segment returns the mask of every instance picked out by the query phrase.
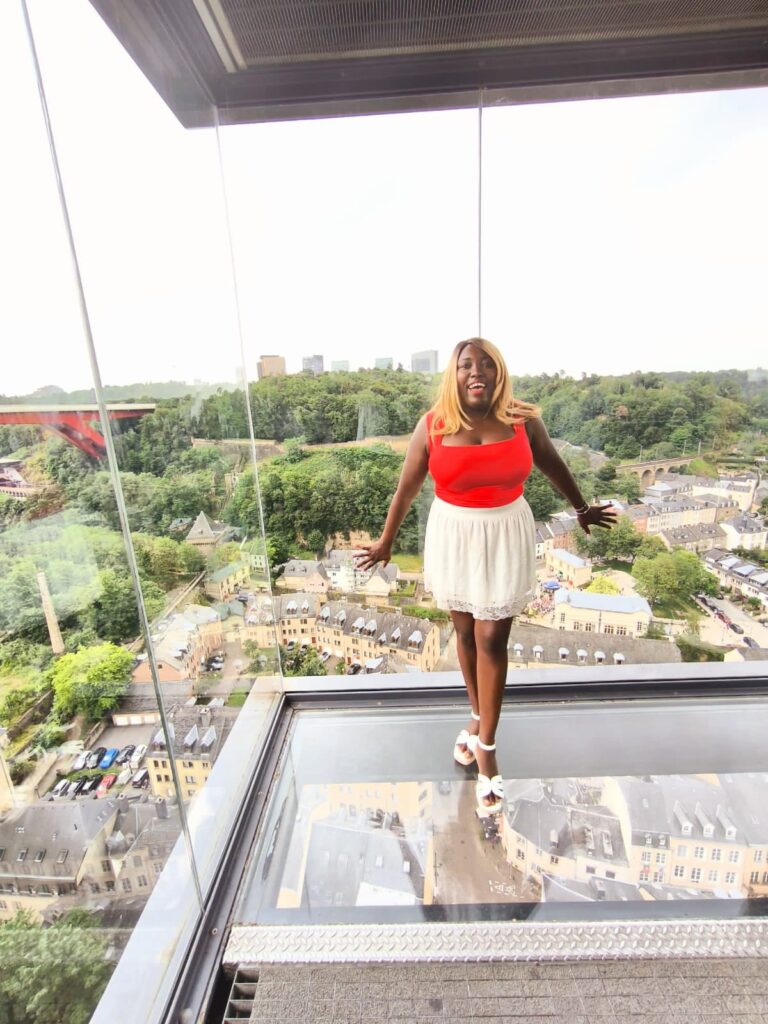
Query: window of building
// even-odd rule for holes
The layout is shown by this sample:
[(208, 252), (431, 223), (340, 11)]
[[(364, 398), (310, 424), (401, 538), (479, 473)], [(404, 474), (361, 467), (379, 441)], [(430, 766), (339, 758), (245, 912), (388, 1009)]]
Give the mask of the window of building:
[(675, 878), (685, 878), (685, 866), (680, 864), (676, 864), (674, 868), (673, 874)]
[(691, 881), (696, 883), (701, 880), (701, 868), (695, 867), (691, 869)]
[(656, 857), (656, 863), (660, 864), (664, 864), (666, 860), (666, 853), (662, 852), (657, 852)]
[(729, 850), (728, 861), (730, 863), (735, 864), (739, 863), (740, 859), (740, 851), (735, 849)]
[(688, 854), (688, 847), (682, 844), (677, 846), (676, 855), (681, 858), (687, 858)]
[(705, 851), (704, 847), (696, 846), (694, 849), (694, 857), (697, 859), (703, 859), (704, 857)]
[(714, 861), (720, 861), (721, 859), (722, 850), (719, 848), (713, 848), (711, 852), (711, 859)]
[(594, 631), (594, 627), (592, 622), (586, 622), (584, 625), (584, 631), (586, 632), (590, 632)]
[(750, 884), (756, 884), (759, 882), (760, 872), (758, 871), (753, 871), (750, 875)]
[(627, 628), (624, 626), (617, 626), (616, 629), (616, 635), (626, 635), (627, 633)]
[(98, 883), (91, 883), (90, 887), (90, 891), (95, 894), (100, 892), (100, 887)]
[(663, 882), (664, 874), (663, 870), (658, 869), (653, 872), (653, 883), (659, 883)]
[(609, 624), (603, 627), (603, 632), (606, 634), (613, 634), (614, 632), (614, 626)]
[(762, 863), (764, 854), (764, 850), (755, 850), (753, 853), (753, 862), (757, 864), (758, 863)]
[(643, 851), (641, 858), (643, 863), (650, 864), (652, 859), (652, 855), (650, 851)]
[(107, 872), (111, 871), (111, 865), (109, 860), (101, 860), (101, 868), (103, 872)]
[(715, 869), (709, 869), (707, 879), (711, 883), (716, 883), (718, 880), (719, 871)]
[(137, 875), (137, 882), (139, 887), (147, 887), (148, 883), (145, 875)]
[(130, 879), (126, 878), (122, 878), (122, 886), (123, 890), (127, 892), (132, 890), (132, 885)]
[(725, 883), (729, 885), (735, 884), (736, 880), (736, 873), (731, 871), (726, 872), (725, 879)]

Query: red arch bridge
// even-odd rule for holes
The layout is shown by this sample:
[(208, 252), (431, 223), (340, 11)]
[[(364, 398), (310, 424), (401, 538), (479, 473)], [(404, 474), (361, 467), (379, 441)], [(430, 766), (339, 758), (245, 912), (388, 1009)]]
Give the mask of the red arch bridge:
[[(105, 455), (106, 447), (101, 427), (97, 405), (58, 406), (48, 405), (38, 405), (6, 406), (0, 405), (0, 425), (28, 425), (43, 426), (77, 447), (88, 456), (99, 459)], [(156, 410), (155, 404), (126, 404), (107, 404), (107, 414), (111, 420), (136, 420)]]

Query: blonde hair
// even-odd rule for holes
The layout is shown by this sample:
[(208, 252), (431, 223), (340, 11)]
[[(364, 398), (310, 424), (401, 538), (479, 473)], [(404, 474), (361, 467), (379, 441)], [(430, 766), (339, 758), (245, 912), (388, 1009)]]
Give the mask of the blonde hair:
[(462, 407), (459, 395), (457, 372), (460, 354), (466, 346), (472, 345), (480, 349), (493, 360), (496, 368), (496, 383), (492, 397), (489, 415), (508, 425), (518, 424), (541, 414), (537, 406), (514, 398), (511, 381), (502, 353), (490, 342), (481, 338), (471, 338), (457, 344), (442, 375), (436, 400), (430, 411), (432, 415), (430, 432), (432, 436), (457, 433), (463, 427), (470, 430), (472, 426)]

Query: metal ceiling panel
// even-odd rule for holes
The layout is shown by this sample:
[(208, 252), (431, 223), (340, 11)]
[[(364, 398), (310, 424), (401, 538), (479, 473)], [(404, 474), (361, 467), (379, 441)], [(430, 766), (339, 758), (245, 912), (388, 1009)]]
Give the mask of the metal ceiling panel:
[(228, 123), (430, 109), (475, 105), (482, 89), (490, 102), (526, 102), (583, 96), (768, 84), (768, 0), (476, 0), (471, 4), (454, 0), (90, 0), (183, 124), (189, 127)]

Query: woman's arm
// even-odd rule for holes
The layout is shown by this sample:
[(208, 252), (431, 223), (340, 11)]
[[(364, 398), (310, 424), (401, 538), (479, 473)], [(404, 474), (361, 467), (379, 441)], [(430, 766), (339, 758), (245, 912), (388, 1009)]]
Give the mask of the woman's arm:
[(428, 454), (426, 417), (421, 417), (410, 440), (397, 488), (390, 504), (384, 528), (380, 537), (369, 545), (362, 545), (364, 553), (355, 556), (357, 567), (364, 570), (373, 567), (378, 561), (385, 565), (390, 561), (392, 548), (397, 533), (414, 499), (421, 489), (428, 471)]
[(556, 450), (540, 417), (535, 417), (526, 421), (526, 429), (532, 451), (534, 464), (550, 481), (557, 491), (567, 499), (577, 512), (578, 523), (586, 533), (590, 533), (589, 526), (594, 525), (609, 527), (615, 524), (616, 513), (609, 502), (598, 505), (590, 505), (584, 498), (576, 481), (567, 465)]

